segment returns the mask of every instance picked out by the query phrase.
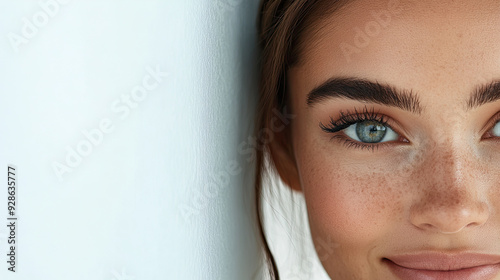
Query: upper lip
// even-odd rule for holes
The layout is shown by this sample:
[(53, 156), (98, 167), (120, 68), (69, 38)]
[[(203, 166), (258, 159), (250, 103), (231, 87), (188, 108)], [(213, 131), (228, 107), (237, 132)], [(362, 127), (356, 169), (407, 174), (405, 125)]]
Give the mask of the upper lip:
[(404, 254), (385, 258), (400, 266), (411, 269), (422, 270), (437, 270), (442, 271), (457, 270), (488, 265), (492, 265), (500, 263), (500, 255), (473, 253), (451, 253), (429, 252), (413, 254)]

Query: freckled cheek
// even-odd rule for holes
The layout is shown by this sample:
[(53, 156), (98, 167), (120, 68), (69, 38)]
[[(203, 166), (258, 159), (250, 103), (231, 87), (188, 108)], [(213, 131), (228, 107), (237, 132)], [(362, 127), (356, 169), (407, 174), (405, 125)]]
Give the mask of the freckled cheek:
[(308, 172), (301, 174), (304, 193), (307, 205), (311, 231), (323, 236), (331, 238), (342, 244), (351, 244), (355, 246), (366, 245), (384, 236), (397, 222), (397, 216), (401, 214), (401, 205), (396, 183), (387, 180), (390, 174), (380, 173), (375, 174), (368, 171), (353, 172), (346, 168), (340, 168), (331, 164), (330, 167), (310, 168)]

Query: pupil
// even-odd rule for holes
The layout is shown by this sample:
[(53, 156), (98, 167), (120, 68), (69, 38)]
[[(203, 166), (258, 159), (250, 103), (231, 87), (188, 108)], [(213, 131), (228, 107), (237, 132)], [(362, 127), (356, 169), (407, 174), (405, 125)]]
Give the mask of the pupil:
[(358, 123), (356, 126), (356, 132), (358, 137), (362, 142), (369, 143), (376, 143), (382, 141), (384, 137), (386, 134), (386, 127), (379, 123), (379, 122), (370, 121), (366, 121), (364, 122)]

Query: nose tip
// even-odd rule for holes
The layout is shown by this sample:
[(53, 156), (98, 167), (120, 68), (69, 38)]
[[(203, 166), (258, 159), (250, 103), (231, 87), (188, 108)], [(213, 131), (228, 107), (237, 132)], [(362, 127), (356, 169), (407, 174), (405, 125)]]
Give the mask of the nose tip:
[(420, 180), (413, 181), (415, 193), (410, 206), (410, 221), (413, 225), (422, 230), (444, 234), (454, 234), (469, 229), (477, 228), (486, 223), (490, 216), (489, 197), (488, 191), (492, 186), (488, 177), (490, 174), (484, 173), (485, 165), (477, 154), (463, 138), (458, 137), (441, 142), (424, 154), (423, 159), (414, 169), (413, 175)]
[(473, 205), (458, 204), (451, 207), (441, 206), (443, 207), (437, 207), (431, 206), (425, 207), (425, 205), (412, 207), (411, 216), (411, 223), (422, 230), (436, 232), (444, 234), (455, 234), (467, 228), (479, 227), (485, 223), (489, 217), (489, 213), (486, 203), (478, 202)]

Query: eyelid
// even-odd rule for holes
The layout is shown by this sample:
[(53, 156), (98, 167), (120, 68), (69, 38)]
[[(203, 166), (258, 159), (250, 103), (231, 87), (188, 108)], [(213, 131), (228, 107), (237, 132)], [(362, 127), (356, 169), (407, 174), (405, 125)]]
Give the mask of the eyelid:
[[(480, 131), (481, 139), (484, 139), (484, 135), (490, 132), (500, 120), (500, 111), (493, 115), (490, 119), (486, 124), (484, 128)], [(489, 139), (491, 138), (487, 138), (485, 139)], [(495, 137), (490, 137), (493, 138)]]
[(366, 105), (360, 113), (357, 107), (352, 110), (356, 113), (352, 113), (348, 109), (345, 113), (341, 110), (338, 117), (334, 118), (330, 117), (330, 120), (337, 123), (341, 121), (342, 116), (355, 118), (358, 116), (365, 114), (370, 114), (384, 120), (385, 124), (401, 137), (404, 138), (410, 142), (408, 138), (411, 138), (411, 134), (408, 130), (404, 129), (400, 122), (397, 121), (393, 118), (384, 113), (380, 113), (380, 109), (375, 113), (374, 108), (370, 108), (368, 112)]
[(344, 129), (340, 132), (346, 136), (344, 137), (348, 137), (353, 141), (355, 141), (361, 143), (361, 144), (371, 146), (371, 145), (384, 146), (398, 144), (398, 145), (405, 144), (410, 144), (411, 142), (406, 135), (400, 132), (398, 128), (395, 128), (395, 123), (397, 127), (399, 124), (391, 118), (385, 115), (381, 114), (381, 116), (384, 116), (385, 123), (387, 123), (384, 125), (391, 129), (399, 136), (398, 140), (383, 142), (373, 144), (360, 142), (353, 139), (345, 134)]
[(382, 142), (373, 144), (369, 144), (357, 141), (349, 137), (344, 134), (345, 135), (333, 135), (331, 139), (335, 139), (337, 140), (349, 148), (354, 147), (362, 151), (366, 149), (366, 150), (370, 150), (373, 152), (376, 150), (382, 149), (393, 146), (395, 144), (391, 142)]

